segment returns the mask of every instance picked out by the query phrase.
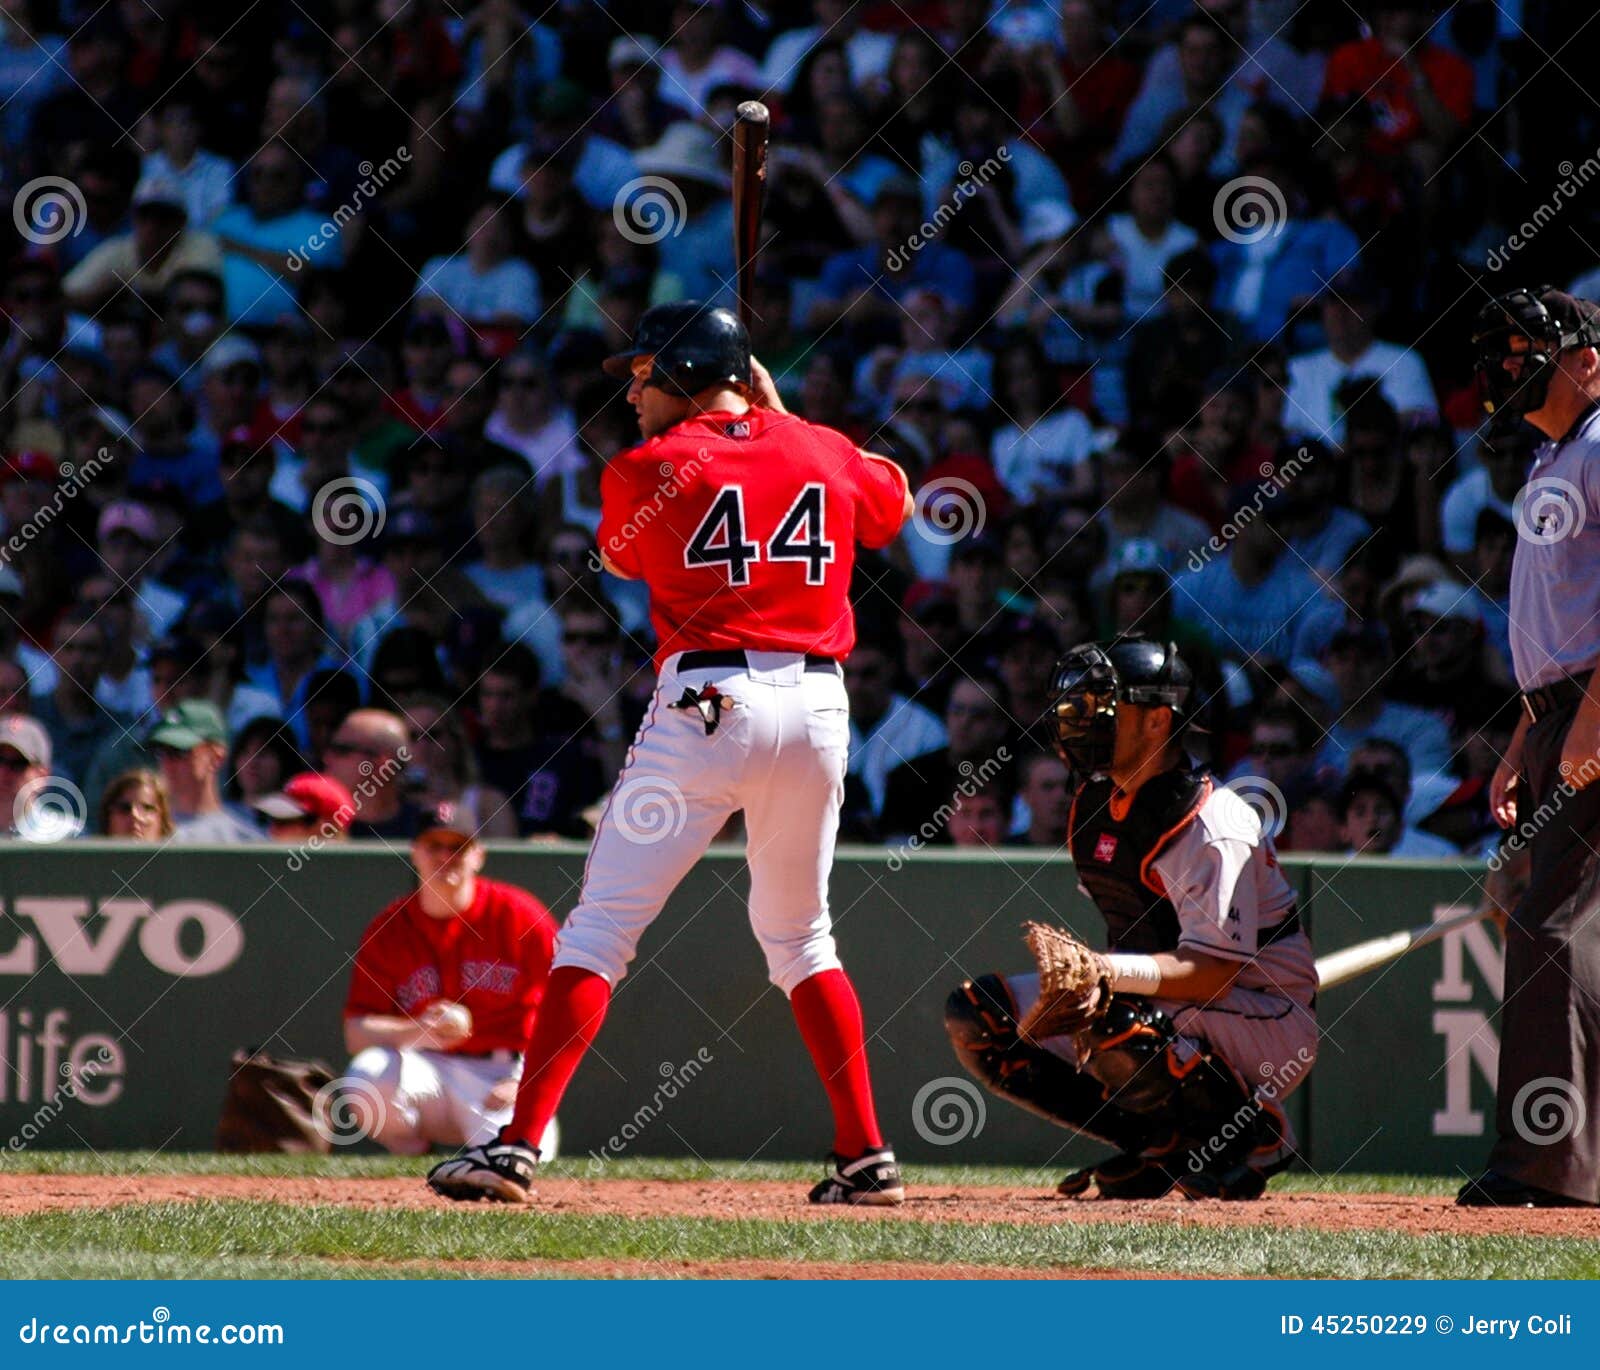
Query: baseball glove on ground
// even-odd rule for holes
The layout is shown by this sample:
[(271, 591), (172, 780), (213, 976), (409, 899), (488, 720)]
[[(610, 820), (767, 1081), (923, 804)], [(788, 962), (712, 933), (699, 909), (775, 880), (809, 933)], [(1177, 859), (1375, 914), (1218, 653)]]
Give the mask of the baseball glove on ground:
[(1017, 1026), (1021, 1036), (1035, 1040), (1079, 1032), (1103, 1012), (1109, 996), (1105, 959), (1063, 928), (1034, 922), (1024, 924), (1024, 938), (1038, 966), (1041, 995)]

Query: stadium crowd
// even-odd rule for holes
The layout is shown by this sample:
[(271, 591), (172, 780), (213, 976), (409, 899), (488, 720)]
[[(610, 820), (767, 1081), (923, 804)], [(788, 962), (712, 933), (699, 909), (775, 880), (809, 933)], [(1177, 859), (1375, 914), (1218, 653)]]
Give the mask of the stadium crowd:
[[(895, 546), (859, 559), (847, 839), (1060, 847), (1070, 783), (1041, 726), (1053, 661), (1081, 639), (1132, 629), (1179, 642), (1204, 684), (1206, 726), (1194, 746), (1276, 812), (1285, 849), (1428, 855), (1481, 852), (1492, 830), (1484, 792), (1516, 719), (1505, 606), (1532, 430), (1488, 428), (1472, 391), (1466, 328), (1523, 207), (1555, 185), (1563, 149), (1526, 137), (1534, 101), (1592, 129), (1596, 102), (1539, 67), (1539, 16), (1504, 1), (1461, 0), (1441, 16), (1421, 0), (651, 0), (301, 0), (228, 7), (184, 0), (0, 0), (0, 107), (13, 218), (0, 288), (4, 549), (0, 578), (0, 820), (30, 838), (28, 795), (68, 781), (93, 832), (157, 841), (407, 839), (442, 814), (492, 837), (586, 836), (652, 689), (648, 605), (595, 558), (599, 470), (637, 437), (631, 409), (598, 369), (652, 302), (732, 298), (728, 127), (740, 99), (762, 97), (775, 112), (754, 344), (793, 409), (891, 455), (913, 473), (919, 512)], [(1581, 200), (1523, 259), (1564, 284), (1595, 266)]]

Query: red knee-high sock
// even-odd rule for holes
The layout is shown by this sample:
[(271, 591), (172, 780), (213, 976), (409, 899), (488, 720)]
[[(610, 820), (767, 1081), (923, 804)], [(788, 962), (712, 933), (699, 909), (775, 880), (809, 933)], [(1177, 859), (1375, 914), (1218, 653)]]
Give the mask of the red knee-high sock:
[(605, 978), (580, 967), (562, 966), (552, 971), (527, 1053), (512, 1119), (502, 1131), (503, 1138), (537, 1147), (581, 1059), (598, 1033), (609, 1004), (611, 989)]
[(846, 1158), (883, 1145), (876, 1118), (866, 1054), (862, 1012), (854, 987), (843, 970), (833, 969), (809, 977), (793, 989), (790, 1000), (798, 1027), (829, 1097), (835, 1124), (834, 1150)]

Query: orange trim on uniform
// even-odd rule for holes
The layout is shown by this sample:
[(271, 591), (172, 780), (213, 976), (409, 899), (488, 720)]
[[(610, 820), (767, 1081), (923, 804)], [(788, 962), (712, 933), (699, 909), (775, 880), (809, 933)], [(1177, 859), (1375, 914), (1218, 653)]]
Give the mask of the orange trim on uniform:
[(1098, 1052), (1106, 1050), (1139, 1035), (1155, 1036), (1159, 1035), (1156, 1030), (1142, 1023), (1136, 1023), (1121, 1034), (1102, 1042), (1097, 1042), (1093, 1049)]
[(1209, 773), (1204, 779), (1199, 796), (1188, 812), (1174, 826), (1161, 836), (1141, 862), (1140, 875), (1142, 883), (1161, 898), (1167, 898), (1163, 885), (1152, 882), (1152, 874), (1157, 883), (1161, 877), (1150, 870), (1152, 864), (1176, 836), (1193, 821), (1213, 791), (1213, 782)]
[(1108, 801), (1108, 811), (1113, 821), (1120, 823), (1125, 820), (1130, 810), (1136, 794), (1122, 791), (1114, 788), (1113, 792)]
[(1187, 1065), (1180, 1067), (1173, 1052), (1170, 1049), (1166, 1052), (1169, 1072), (1174, 1078), (1183, 1079), (1199, 1065), (1203, 1058), (1202, 1053), (1198, 1051), (1191, 1057)]
[(1069, 808), (1066, 833), (1066, 845), (1070, 853), (1073, 838), (1078, 801), (1084, 787), (1080, 786), (1074, 793)]

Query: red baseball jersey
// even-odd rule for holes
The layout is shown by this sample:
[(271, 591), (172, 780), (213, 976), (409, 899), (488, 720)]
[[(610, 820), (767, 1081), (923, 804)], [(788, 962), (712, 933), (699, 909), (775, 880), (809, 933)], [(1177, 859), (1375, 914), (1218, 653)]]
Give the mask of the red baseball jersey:
[(423, 913), (415, 891), (391, 903), (368, 925), (358, 949), (344, 1012), (346, 1017), (374, 1014), (415, 1016), (433, 1001), (461, 1002), (472, 1014), (473, 1034), (451, 1050), (467, 1053), (525, 1049), (549, 976), (556, 926), (543, 903), (519, 888), (479, 877), (474, 902), (462, 916), (440, 920)]
[(743, 414), (723, 412), (698, 415), (612, 459), (603, 475), (598, 547), (618, 569), (647, 583), (659, 665), (681, 650), (738, 648), (808, 652), (842, 659), (853, 647), (855, 631), (848, 595), (856, 543), (879, 548), (893, 540), (903, 521), (906, 478), (892, 462), (866, 454), (835, 430), (755, 407)]

